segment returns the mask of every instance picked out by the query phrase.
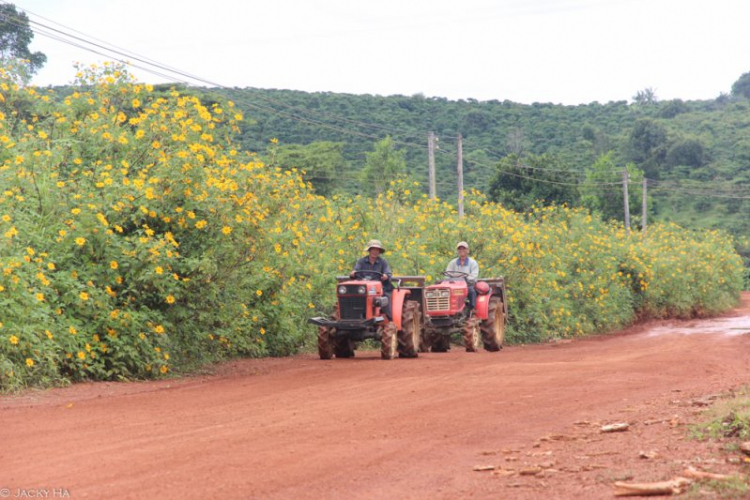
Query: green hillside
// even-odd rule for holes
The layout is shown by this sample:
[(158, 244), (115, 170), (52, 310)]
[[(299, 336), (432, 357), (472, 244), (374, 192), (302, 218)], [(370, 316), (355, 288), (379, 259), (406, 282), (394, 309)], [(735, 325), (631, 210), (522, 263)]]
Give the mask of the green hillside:
[[(463, 135), (464, 188), (476, 188), (488, 194), (499, 173), (512, 157), (526, 184), (545, 184), (553, 173), (571, 184), (582, 184), (601, 155), (610, 151), (608, 183), (621, 181), (621, 169), (630, 162), (649, 179), (649, 216), (661, 220), (671, 220), (690, 227), (722, 227), (741, 235), (749, 229), (750, 191), (746, 186), (750, 172), (750, 102), (741, 94), (704, 101), (657, 101), (652, 94), (633, 103), (623, 101), (572, 106), (537, 103), (526, 105), (505, 101), (448, 100), (421, 96), (382, 96), (248, 89), (214, 90), (229, 95), (246, 114), (240, 140), (244, 149), (260, 153), (266, 160), (285, 168), (305, 168), (312, 183), (322, 192), (368, 192), (360, 176), (366, 164), (366, 154), (374, 150), (375, 143), (389, 135), (405, 160), (405, 174), (422, 183), (420, 188), (427, 192), (427, 133), (432, 130), (439, 139), (436, 160), (438, 197), (449, 199), (456, 197), (456, 136)], [(492, 197), (503, 200), (504, 177)], [(604, 189), (621, 200), (620, 188), (613, 185)], [(576, 196), (558, 199), (574, 205), (584, 202)], [(630, 208), (636, 222), (641, 209), (639, 202)]]

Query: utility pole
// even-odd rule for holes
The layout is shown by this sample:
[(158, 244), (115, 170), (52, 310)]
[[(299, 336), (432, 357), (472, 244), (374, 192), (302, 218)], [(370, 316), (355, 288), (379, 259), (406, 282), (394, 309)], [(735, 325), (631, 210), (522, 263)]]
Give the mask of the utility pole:
[(642, 195), (642, 234), (644, 238), (646, 236), (647, 224), (647, 179), (644, 174), (643, 180)]
[(623, 168), (623, 185), (624, 207), (624, 215), (626, 231), (626, 235), (630, 236), (630, 217), (629, 208), (628, 185), (628, 177), (629, 179), (627, 168)]
[(464, 213), (463, 196), (463, 165), (462, 142), (462, 136), (459, 132), (457, 139), (457, 154), (458, 158), (457, 165), (458, 191), (458, 211), (459, 217), (463, 217)]
[(431, 130), (428, 134), (428, 169), (429, 191), (429, 199), (436, 199), (436, 190), (435, 167), (435, 135)]

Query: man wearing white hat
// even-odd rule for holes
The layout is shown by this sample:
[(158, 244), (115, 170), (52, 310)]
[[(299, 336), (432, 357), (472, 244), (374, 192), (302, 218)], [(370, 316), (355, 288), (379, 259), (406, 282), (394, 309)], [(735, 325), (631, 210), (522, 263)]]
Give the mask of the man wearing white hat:
[(355, 265), (353, 270), (350, 274), (350, 278), (355, 278), (355, 273), (359, 272), (359, 276), (366, 275), (367, 271), (374, 271), (381, 274), (372, 274), (371, 279), (380, 279), (383, 283), (383, 289), (389, 300), (389, 305), (382, 310), (390, 320), (391, 316), (391, 310), (390, 303), (393, 286), (390, 280), (392, 276), (391, 270), (387, 261), (379, 255), (386, 251), (379, 240), (374, 239), (369, 241), (365, 249), (368, 255), (358, 260)]
[(475, 307), (476, 299), (476, 292), (474, 288), (479, 274), (479, 268), (478, 264), (475, 260), (468, 256), (469, 252), (469, 246), (467, 242), (461, 241), (456, 246), (458, 257), (450, 261), (446, 269), (447, 272), (458, 272), (467, 274), (466, 280), (469, 286), (469, 302), (472, 309)]

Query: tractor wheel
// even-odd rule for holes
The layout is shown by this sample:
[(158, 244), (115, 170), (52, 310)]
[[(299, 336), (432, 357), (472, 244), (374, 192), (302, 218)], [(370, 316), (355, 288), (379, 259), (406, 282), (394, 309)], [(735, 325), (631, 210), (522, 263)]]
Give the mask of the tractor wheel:
[(398, 331), (395, 324), (391, 322), (382, 327), (381, 340), (381, 358), (388, 360), (394, 359), (398, 353)]
[(334, 353), (334, 341), (335, 329), (327, 327), (319, 326), (318, 329), (318, 350), (320, 359), (325, 360), (331, 359)]
[(502, 300), (498, 297), (494, 297), (490, 299), (489, 305), (488, 318), (482, 321), (480, 328), (481, 328), (482, 339), (484, 347), (487, 351), (499, 351), (502, 347), (505, 330), (505, 321), (504, 306)]
[(480, 345), (480, 332), (479, 321), (475, 318), (471, 316), (466, 322), (463, 328), (462, 333), (464, 345), (466, 349), (466, 352), (477, 352)]
[(418, 356), (418, 352), (421, 340), (421, 329), (422, 327), (421, 308), (419, 303), (414, 301), (407, 301), (404, 307), (402, 317), (402, 329), (398, 335), (398, 345), (399, 357), (410, 358), (414, 358)]
[(442, 353), (450, 351), (450, 335), (443, 334), (438, 331), (434, 333), (433, 339), (431, 347), (432, 352), (440, 352)]
[(429, 328), (425, 328), (422, 325), (419, 348), (419, 352), (425, 353), (430, 351), (430, 347), (432, 346), (434, 342), (435, 334), (434, 330)]
[(334, 353), (337, 358), (349, 358), (354, 357), (354, 350), (353, 341), (346, 337), (337, 337), (334, 342)]
[[(333, 357), (336, 344), (336, 329), (334, 328), (319, 326), (318, 329), (318, 350), (320, 359), (327, 360)], [(333, 308), (333, 312), (330, 317), (331, 321), (336, 321), (339, 319), (338, 308), (337, 304), (334, 304)]]

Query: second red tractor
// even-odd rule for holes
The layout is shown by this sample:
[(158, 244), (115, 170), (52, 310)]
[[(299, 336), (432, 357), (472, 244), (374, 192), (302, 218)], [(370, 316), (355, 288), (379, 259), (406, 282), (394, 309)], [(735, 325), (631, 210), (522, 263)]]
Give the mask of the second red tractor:
[(426, 287), (423, 292), (424, 318), (421, 351), (444, 352), (450, 349), (452, 334), (459, 333), (467, 351), (476, 352), (482, 344), (487, 351), (497, 351), (502, 348), (507, 314), (506, 295), (504, 278), (491, 278), (478, 281), (474, 286), (477, 294), (475, 309), (471, 309), (467, 302), (469, 286), (466, 273), (446, 271), (444, 280)]

